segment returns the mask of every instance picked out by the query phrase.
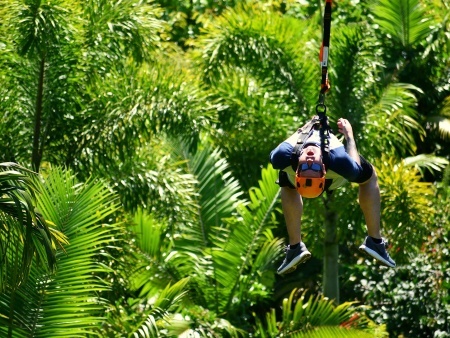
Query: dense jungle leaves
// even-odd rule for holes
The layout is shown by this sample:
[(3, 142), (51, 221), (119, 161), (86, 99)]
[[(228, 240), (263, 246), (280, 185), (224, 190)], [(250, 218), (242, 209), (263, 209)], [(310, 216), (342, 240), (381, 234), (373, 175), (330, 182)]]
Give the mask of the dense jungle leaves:
[(68, 241), (56, 254), (57, 271), (53, 273), (33, 263), (27, 282), (22, 287), (14, 288), (13, 279), (21, 270), (19, 266), (8, 274), (9, 281), (6, 291), (0, 294), (2, 318), (7, 318), (1, 326), (2, 335), (18, 337), (32, 335), (38, 337), (73, 337), (97, 331), (102, 319), (100, 315), (105, 303), (95, 295), (99, 292), (108, 288), (107, 283), (98, 279), (94, 274), (106, 271), (108, 268), (99, 264), (95, 256), (101, 254), (102, 247), (116, 244), (116, 240), (111, 236), (116, 225), (101, 222), (118, 208), (111, 193), (101, 183), (89, 182), (79, 185), (75, 180), (72, 173), (54, 170), (40, 186), (39, 202), (37, 206), (45, 219), (51, 220), (57, 230), (63, 232)]
[[(448, 287), (449, 171), (450, 21), (448, 0), (343, 1), (333, 2), (329, 73), (331, 88), (325, 100), (332, 128), (341, 116), (351, 121), (360, 153), (376, 167), (382, 198), (382, 232), (391, 245), (390, 251), (400, 268), (389, 270), (361, 257), (357, 249), (367, 231), (358, 203), (358, 188), (350, 183), (332, 194), (305, 203), (301, 232), (314, 257), (286, 278), (274, 274), (282, 259), (286, 233), (278, 196), (277, 174), (268, 163), (269, 152), (313, 115), (320, 83), (319, 49), (324, 1), (306, 2), (292, 0), (254, 1), (93, 0), (78, 2), (63, 0), (0, 0), (0, 161), (7, 162), (0, 167), (0, 335), (7, 337), (248, 337), (330, 337), (443, 336), (448, 329)], [(323, 266), (325, 224), (332, 225), (337, 234), (341, 305), (329, 300), (320, 292), (328, 275)]]
[(2, 261), (0, 268), (0, 286), (3, 293), (7, 287), (15, 289), (26, 282), (32, 265), (33, 259), (40, 264), (41, 268), (53, 273), (56, 267), (56, 245), (67, 244), (66, 236), (55, 228), (53, 223), (43, 215), (37, 207), (37, 195), (41, 191), (36, 174), (14, 163), (0, 163), (0, 170), (0, 245)]

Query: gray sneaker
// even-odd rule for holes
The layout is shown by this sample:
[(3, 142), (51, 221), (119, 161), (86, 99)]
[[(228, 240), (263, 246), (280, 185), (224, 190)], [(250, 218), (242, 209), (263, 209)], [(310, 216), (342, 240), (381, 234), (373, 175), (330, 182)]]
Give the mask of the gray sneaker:
[(363, 244), (359, 248), (360, 251), (371, 256), (379, 261), (383, 264), (389, 267), (395, 268), (396, 264), (394, 260), (390, 257), (386, 250), (387, 243), (383, 237), (382, 239), (382, 243), (376, 244), (370, 236), (367, 236)]
[(291, 249), (288, 245), (286, 251), (286, 257), (283, 262), (281, 266), (278, 268), (277, 273), (281, 275), (289, 273), (295, 270), (298, 265), (307, 261), (311, 257), (311, 253), (308, 250), (303, 242), (300, 242), (300, 245), (295, 249)]

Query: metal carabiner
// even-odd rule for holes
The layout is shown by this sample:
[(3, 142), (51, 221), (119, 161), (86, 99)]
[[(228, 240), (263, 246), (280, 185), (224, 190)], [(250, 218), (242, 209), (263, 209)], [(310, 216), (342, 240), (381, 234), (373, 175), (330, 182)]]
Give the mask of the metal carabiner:
[(323, 103), (318, 103), (316, 106), (316, 114), (318, 114), (320, 116), (326, 115), (326, 111), (327, 109), (325, 104)]

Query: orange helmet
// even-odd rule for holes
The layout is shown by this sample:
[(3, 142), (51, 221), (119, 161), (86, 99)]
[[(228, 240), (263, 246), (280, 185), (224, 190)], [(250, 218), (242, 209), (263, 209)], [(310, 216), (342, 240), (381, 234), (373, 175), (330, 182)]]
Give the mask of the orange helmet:
[(325, 188), (325, 177), (326, 173), (324, 165), (322, 164), (322, 177), (314, 177), (302, 176), (302, 172), (297, 167), (296, 176), (296, 189), (301, 196), (305, 198), (315, 198), (321, 195)]

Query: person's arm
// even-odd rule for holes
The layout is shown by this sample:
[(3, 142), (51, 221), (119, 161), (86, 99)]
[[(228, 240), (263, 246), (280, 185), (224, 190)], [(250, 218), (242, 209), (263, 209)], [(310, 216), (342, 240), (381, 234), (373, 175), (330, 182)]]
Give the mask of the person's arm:
[(356, 163), (360, 164), (360, 159), (359, 155), (354, 138), (353, 133), (352, 127), (349, 121), (345, 119), (341, 118), (340, 118), (337, 123), (338, 128), (339, 132), (343, 134), (345, 138), (346, 142), (346, 150), (349, 155)]

